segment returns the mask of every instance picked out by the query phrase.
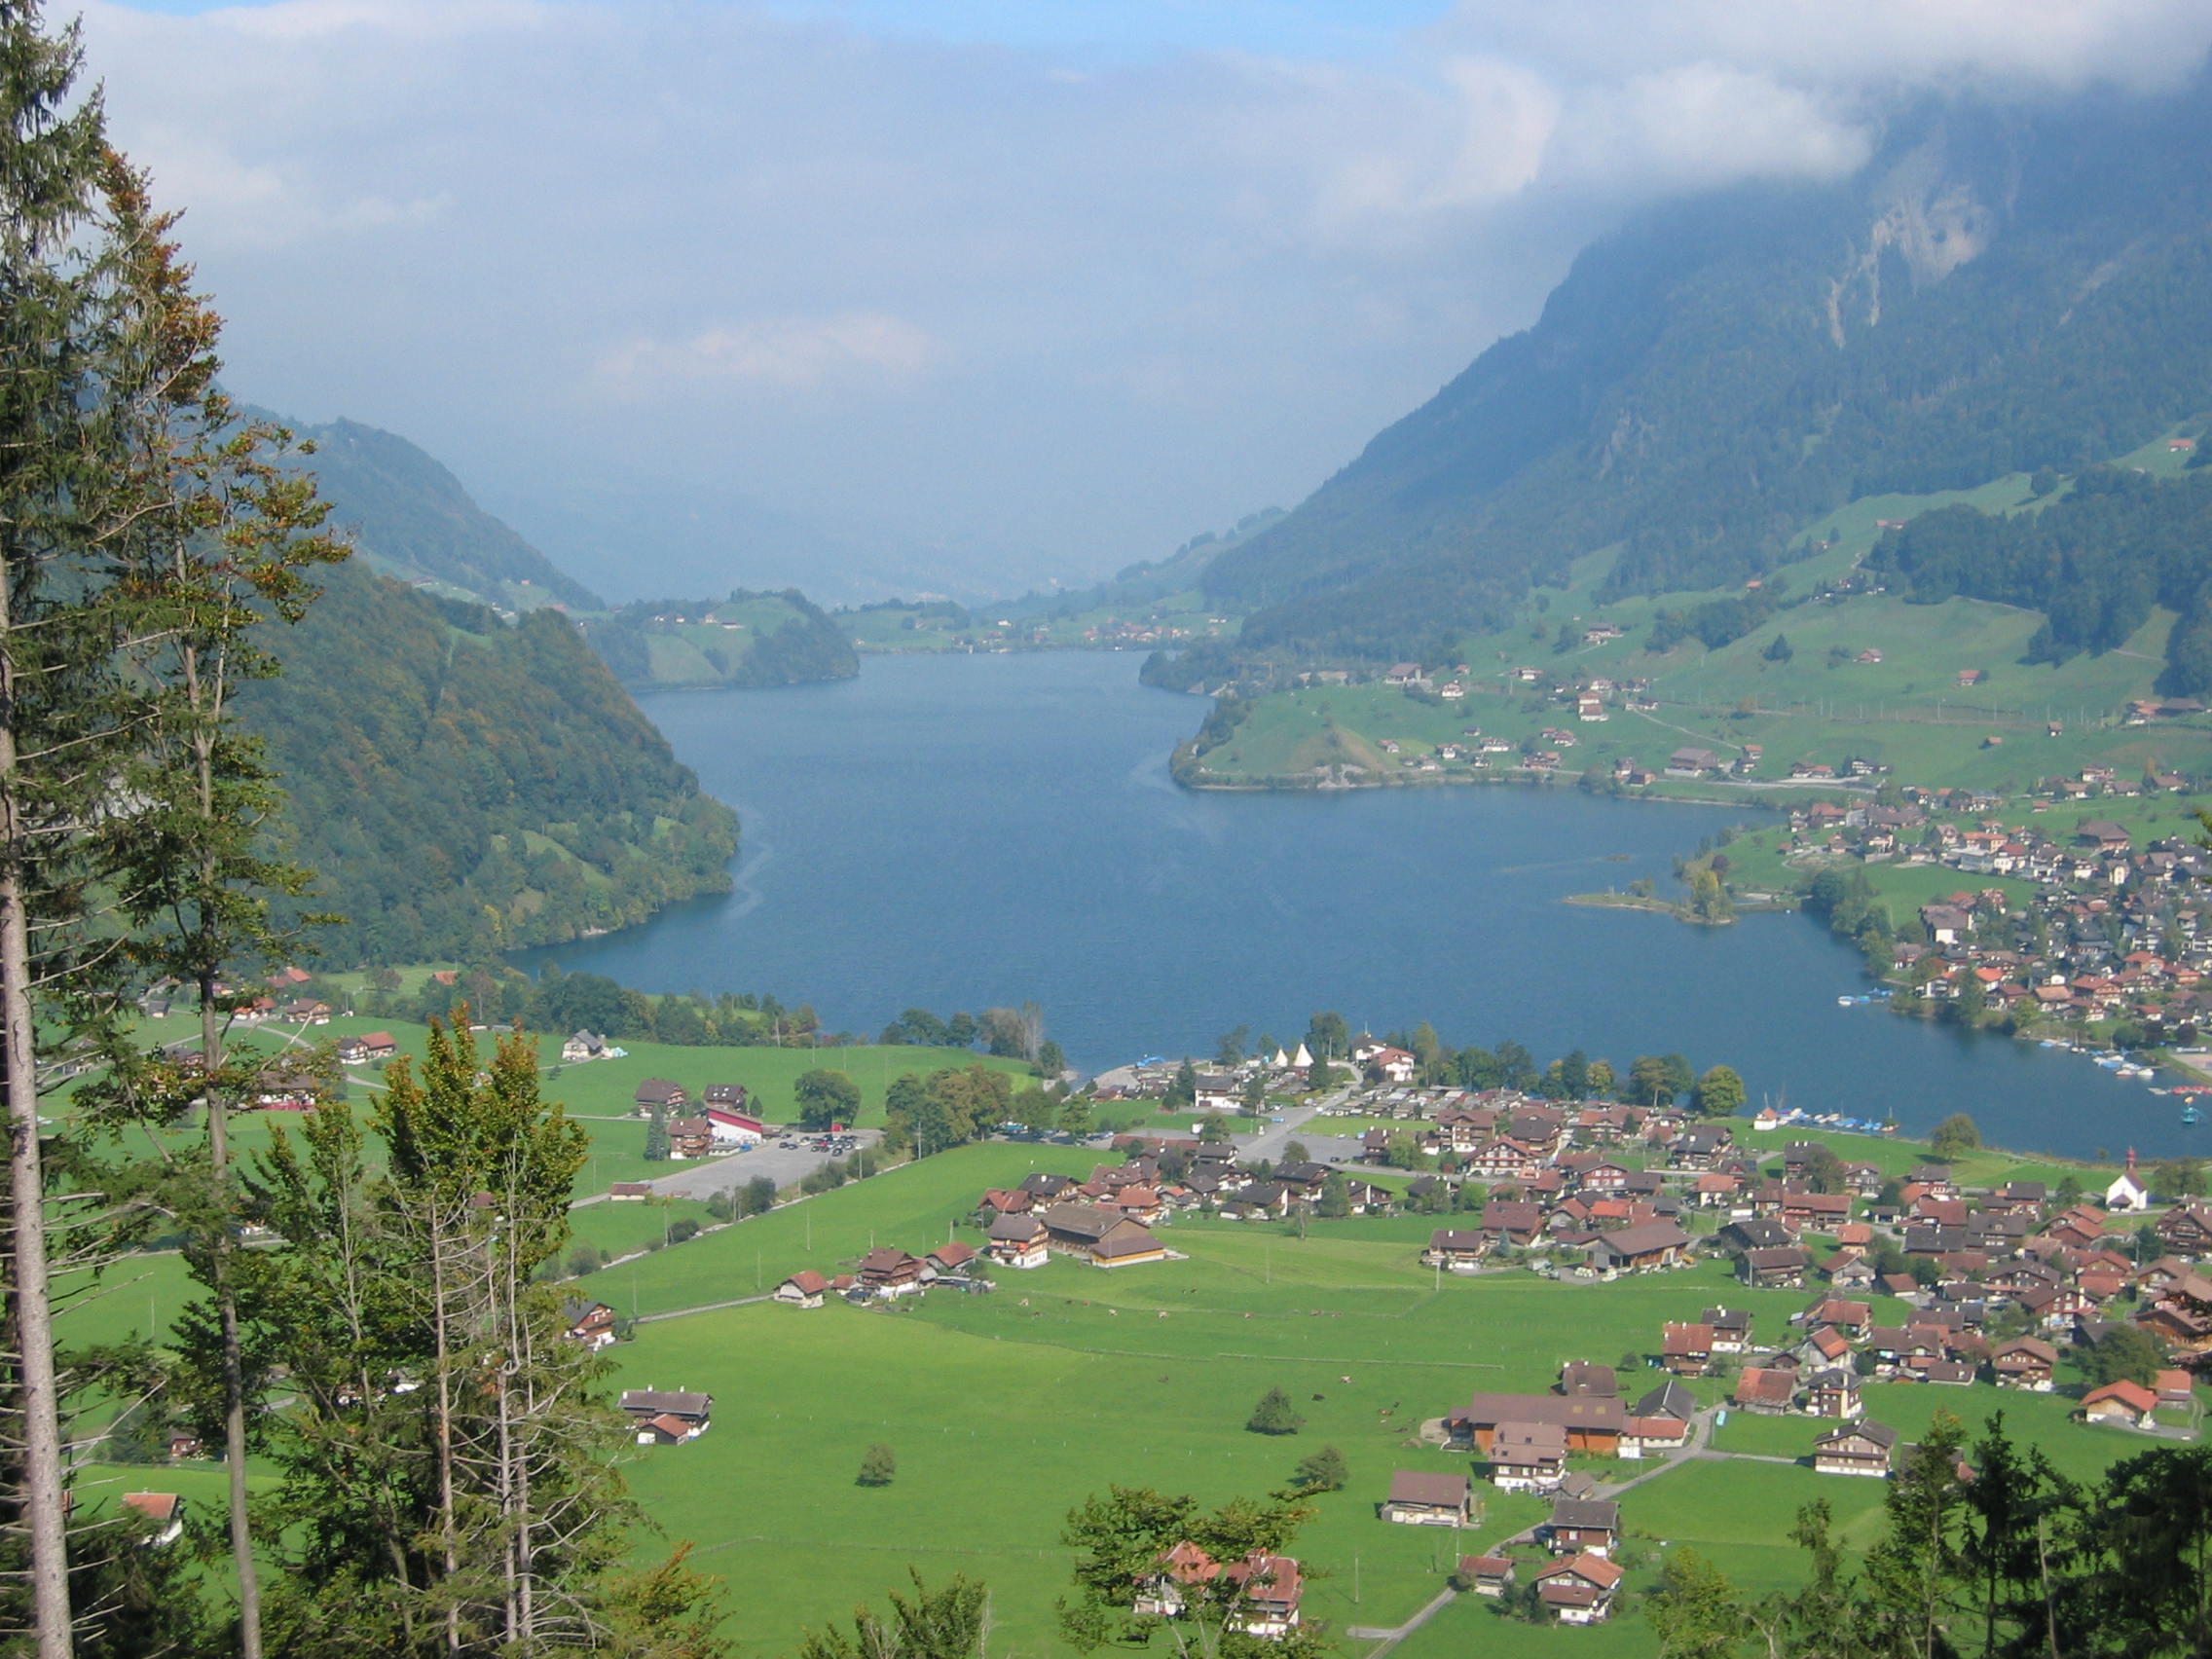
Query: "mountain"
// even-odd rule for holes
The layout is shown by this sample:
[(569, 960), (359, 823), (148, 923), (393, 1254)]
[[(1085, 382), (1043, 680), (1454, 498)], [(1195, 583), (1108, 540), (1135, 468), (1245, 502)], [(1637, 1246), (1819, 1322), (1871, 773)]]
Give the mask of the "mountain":
[[(539, 608), (509, 623), (485, 607), (440, 598), (393, 580), (357, 559), (322, 576), (324, 595), (299, 625), (273, 628), (283, 676), (246, 685), (240, 704), (248, 727), (261, 736), (291, 798), (290, 851), (321, 875), (312, 909), (340, 911), (348, 920), (317, 935), (326, 961), (336, 966), (445, 958), (478, 959), (501, 948), (566, 940), (637, 922), (673, 901), (725, 889), (738, 828), (734, 813), (709, 796), (564, 614)], [(363, 528), (381, 537), (385, 527), (371, 512)]]
[(480, 506), (447, 468), (408, 440), (387, 431), (344, 419), (317, 427), (283, 422), (314, 452), (302, 463), (315, 474), (336, 524), (352, 534), (357, 557), (403, 581), (434, 584), (507, 609), (524, 610), (554, 603), (593, 610), (603, 603), (587, 588), (556, 568), (536, 547)]
[(627, 684), (672, 687), (766, 687), (856, 677), (860, 663), (846, 631), (796, 589), (773, 593), (738, 589), (722, 601), (668, 600), (642, 603), (584, 619), (585, 638), (619, 678)]
[(2034, 111), (1934, 103), (1898, 115), (1876, 159), (1855, 178), (1824, 187), (1743, 187), (1671, 206), (1585, 251), (1529, 330), (1499, 342), (1279, 523), (1211, 562), (1202, 582), (1212, 604), (1252, 610), (1241, 636), (1245, 650), (1444, 660), (1461, 635), (1499, 624), (1535, 582), (1565, 586), (1574, 562), (1598, 555), (1597, 598), (1739, 585), (1783, 563), (1798, 531), (1847, 501), (1883, 493), (1957, 489), (2046, 467), (2070, 472), (2134, 448), (2212, 403), (2212, 119), (2203, 80), (2162, 99), (2091, 98)]

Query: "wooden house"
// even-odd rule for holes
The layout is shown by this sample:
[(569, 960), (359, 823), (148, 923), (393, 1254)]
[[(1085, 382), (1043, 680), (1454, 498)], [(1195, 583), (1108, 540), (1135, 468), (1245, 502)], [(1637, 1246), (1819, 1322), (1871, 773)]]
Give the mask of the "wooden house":
[(2157, 1397), (2151, 1388), (2127, 1380), (2121, 1380), (2090, 1390), (2084, 1395), (2078, 1416), (2085, 1422), (2114, 1424), (2135, 1428), (2147, 1428), (2154, 1425)]
[(1542, 1531), (1546, 1544), (1556, 1554), (1585, 1552), (1607, 1558), (1618, 1542), (1620, 1530), (1620, 1505), (1614, 1500), (1562, 1497), (1555, 1501), (1550, 1520)]
[(1501, 1555), (1460, 1556), (1457, 1566), (1458, 1576), (1474, 1594), (1493, 1599), (1503, 1597), (1514, 1585), (1516, 1578), (1516, 1565), (1511, 1558)]
[(1492, 1470), (1492, 1482), (1501, 1491), (1548, 1492), (1557, 1489), (1566, 1472), (1567, 1438), (1566, 1430), (1553, 1422), (1506, 1422), (1495, 1425), (1486, 1450)]
[(1048, 1229), (1036, 1214), (1024, 1212), (1000, 1214), (989, 1223), (987, 1252), (993, 1261), (1008, 1268), (1026, 1270), (1043, 1267), (1050, 1255)]
[(821, 1309), (824, 1305), (824, 1298), (830, 1287), (830, 1281), (822, 1274), (812, 1270), (802, 1270), (782, 1281), (773, 1293), (774, 1301), (805, 1309)]
[(2052, 1345), (2038, 1338), (2022, 1337), (2000, 1344), (1992, 1352), (1991, 1365), (1996, 1382), (2002, 1386), (2042, 1393), (2052, 1392), (2058, 1353)]
[(1817, 1472), (1880, 1478), (1889, 1475), (1897, 1441), (1897, 1431), (1883, 1424), (1862, 1420), (1842, 1424), (1818, 1436), (1814, 1443), (1814, 1466)]
[(1048, 1248), (1054, 1252), (1074, 1256), (1103, 1269), (1165, 1260), (1166, 1252), (1147, 1227), (1116, 1211), (1093, 1205), (1056, 1203), (1046, 1210), (1042, 1218), (1047, 1232)]
[(1609, 1615), (1624, 1571), (1604, 1557), (1582, 1552), (1545, 1567), (1533, 1575), (1540, 1603), (1563, 1624), (1586, 1625), (1604, 1621)]
[(1394, 1472), (1387, 1495), (1378, 1510), (1382, 1519), (1395, 1524), (1462, 1527), (1472, 1524), (1474, 1512), (1471, 1481), (1467, 1476), (1439, 1472), (1398, 1470)]

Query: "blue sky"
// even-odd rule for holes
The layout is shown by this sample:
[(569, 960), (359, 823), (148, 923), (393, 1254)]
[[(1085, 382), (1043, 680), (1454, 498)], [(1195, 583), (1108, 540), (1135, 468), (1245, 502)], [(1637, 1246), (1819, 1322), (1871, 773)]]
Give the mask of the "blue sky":
[[(1965, 81), (2023, 97), (2174, 83), (2212, 43), (2212, 7), (2190, 0), (280, 0), (220, 9), (193, 0), (84, 0), (90, 71), (104, 84), (114, 135), (184, 217), (183, 242), (227, 317), (228, 379), (242, 395), (311, 422), (346, 415), (415, 438), (530, 535), (651, 593), (668, 547), (727, 548), (731, 578), (758, 586), (809, 579), (746, 526), (761, 505), (974, 587), (1097, 576), (1270, 504), (1292, 505), (1501, 333), (1527, 324), (1580, 246), (1642, 206), (1745, 179), (1836, 179), (1871, 154), (1887, 98)], [(565, 507), (588, 486), (604, 511)]]

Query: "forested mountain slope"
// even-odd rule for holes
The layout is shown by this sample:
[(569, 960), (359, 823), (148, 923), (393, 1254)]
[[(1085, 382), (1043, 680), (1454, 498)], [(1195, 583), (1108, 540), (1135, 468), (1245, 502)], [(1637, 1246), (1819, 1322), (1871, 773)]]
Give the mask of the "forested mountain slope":
[(323, 596), (303, 623), (275, 632), (284, 676), (248, 686), (242, 703), (249, 725), (264, 736), (293, 804), (288, 830), (297, 856), (319, 872), (321, 892), (309, 907), (342, 911), (346, 924), (320, 934), (325, 960), (335, 966), (465, 956), (626, 925), (678, 899), (724, 889), (737, 832), (734, 813), (711, 798), (564, 615), (545, 608), (508, 624), (485, 608), (434, 598), (352, 563), (329, 571)]
[(343, 418), (320, 427), (288, 423), (298, 439), (315, 449), (302, 463), (316, 475), (322, 495), (332, 504), (334, 521), (351, 535), (358, 554), (401, 580), (434, 582), (510, 608), (526, 609), (552, 603), (596, 609), (601, 603), (589, 590), (561, 571), (535, 546), (498, 518), (483, 510), (443, 464), (403, 437)]
[(1425, 405), (1394, 425), (1282, 523), (1212, 562), (1203, 583), (1216, 604), (1254, 608), (1245, 645), (1373, 656), (1444, 655), (1459, 633), (1496, 624), (1534, 580), (1558, 580), (1573, 558), (1614, 547), (1608, 593), (1648, 593), (1736, 582), (1773, 568), (1799, 528), (1847, 500), (1883, 492), (1963, 488), (2014, 471), (2079, 467), (2138, 445), (2212, 399), (2212, 110), (2203, 82), (2163, 100), (2089, 100), (2037, 113), (1933, 105), (1897, 120), (1879, 157), (1856, 178), (1830, 187), (1738, 189), (1664, 210), (1583, 253), (1531, 330), (1497, 343)]

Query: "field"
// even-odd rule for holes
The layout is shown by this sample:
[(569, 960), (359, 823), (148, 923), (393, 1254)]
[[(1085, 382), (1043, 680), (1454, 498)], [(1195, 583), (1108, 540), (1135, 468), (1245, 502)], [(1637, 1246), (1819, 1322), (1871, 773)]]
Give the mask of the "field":
[[(1661, 654), (1644, 648), (1657, 613), (1742, 596), (1739, 588), (1593, 601), (1615, 552), (1606, 549), (1580, 560), (1564, 584), (1534, 590), (1514, 626), (1459, 642), (1467, 695), (1456, 704), (1420, 699), (1380, 684), (1304, 689), (1261, 698), (1248, 720), (1204, 758), (1215, 782), (1288, 778), (1323, 764), (1355, 764), (1390, 781), (1416, 781), (1406, 764), (1473, 728), (1520, 747), (1548, 727), (1570, 727), (1576, 743), (1561, 752), (1561, 781), (1627, 759), (1656, 770), (1675, 748), (1691, 743), (1731, 755), (1750, 743), (1764, 751), (1751, 777), (1764, 785), (1786, 783), (1790, 764), (1865, 757), (1892, 767), (1898, 780), (2020, 793), (2039, 779), (2103, 760), (2133, 776), (2152, 765), (2199, 777), (2212, 773), (2212, 718), (2128, 728), (2118, 718), (2126, 701), (2151, 695), (2175, 617), (2160, 609), (2119, 649), (2055, 665), (2022, 660), (2041, 614), (1971, 599), (1922, 606), (1877, 591), (1790, 605), (1740, 639), (1712, 651), (1691, 639)], [(1880, 522), (1964, 501), (1989, 513), (2030, 509), (2027, 477), (2015, 474), (1973, 491), (1866, 498), (1805, 529), (1794, 544), (1805, 555), (1767, 578), (1793, 599), (1851, 572), (1874, 542)], [(1521, 664), (1556, 674), (1647, 680), (1658, 711), (1639, 714), (1614, 705), (1604, 721), (1584, 722), (1509, 676)], [(1662, 780), (1656, 793), (1716, 798), (1755, 797), (1757, 792), (1714, 781)], [(2161, 438), (2120, 462), (2170, 475), (2179, 463)], [(1587, 645), (1581, 632), (1604, 621), (1623, 630), (1617, 640)], [(1509, 772), (1518, 754), (1489, 756), (1488, 776)], [(1455, 769), (1419, 781), (1467, 781), (1486, 772)], [(1962, 689), (1959, 674), (1978, 670), (1979, 683)]]
[[(1775, 1332), (1808, 1296), (1741, 1290), (1718, 1264), (1609, 1285), (1576, 1286), (1515, 1272), (1463, 1280), (1422, 1270), (1414, 1259), (1427, 1217), (1314, 1224), (1304, 1240), (1280, 1228), (1182, 1221), (1162, 1235), (1185, 1259), (1108, 1274), (1059, 1259), (983, 1298), (935, 1294), (919, 1309), (797, 1310), (768, 1303), (646, 1323), (614, 1353), (625, 1384), (709, 1389), (719, 1400), (716, 1427), (695, 1444), (645, 1453), (631, 1469), (635, 1490), (669, 1535), (696, 1541), (695, 1561), (727, 1580), (734, 1630), (749, 1655), (788, 1651), (799, 1633), (901, 1583), (909, 1561), (934, 1582), (962, 1571), (992, 1585), (996, 1646), (1028, 1654), (1061, 1652), (1049, 1611), (1069, 1568), (1056, 1535), (1068, 1508), (1113, 1482), (1187, 1492), (1211, 1502), (1278, 1486), (1305, 1453), (1334, 1443), (1350, 1461), (1349, 1488), (1322, 1498), (1297, 1551), (1315, 1572), (1307, 1612), (1336, 1625), (1395, 1626), (1434, 1595), (1455, 1557), (1541, 1520), (1543, 1505), (1488, 1492), (1485, 1523), (1473, 1535), (1380, 1524), (1372, 1510), (1393, 1469), (1465, 1466), (1414, 1436), (1475, 1389), (1540, 1389), (1570, 1357), (1612, 1362), (1652, 1349), (1660, 1324), (1725, 1300)], [(967, 1148), (739, 1225), (589, 1281), (592, 1293), (645, 1314), (752, 1294), (804, 1265), (830, 1272), (878, 1241), (919, 1252), (940, 1241), (980, 1189), (1045, 1166), (1075, 1172), (1081, 1155), (995, 1145)], [(1799, 1504), (1825, 1495), (1854, 1543), (1870, 1537), (1882, 1486), (1817, 1476), (1804, 1466), (1734, 1460), (1681, 1464), (1627, 1494), (1624, 1518), (1640, 1543), (1694, 1541), (1753, 1589), (1791, 1583), (1797, 1555), (1783, 1537)], [(2064, 1421), (2068, 1401), (1898, 1384), (1871, 1390), (1871, 1414), (1913, 1435), (1941, 1408), (1976, 1426), (1999, 1404), (2067, 1471), (2084, 1475), (2144, 1443)], [(1544, 1631), (1502, 1621), (1469, 1598), (1417, 1636), (1407, 1650), (1647, 1654), (1650, 1638), (1633, 1615), (1602, 1632)], [(1807, 1419), (1736, 1420), (1721, 1431), (1720, 1449), (1794, 1458), (1810, 1447)], [(1279, 1383), (1310, 1420), (1302, 1434), (1278, 1441), (1242, 1428), (1254, 1400)], [(894, 1448), (900, 1474), (887, 1490), (855, 1485), (861, 1455), (874, 1441)], [(1602, 1478), (1637, 1475), (1654, 1464), (1591, 1465)], [(1647, 1370), (1624, 1380), (1631, 1393), (1659, 1380)]]

